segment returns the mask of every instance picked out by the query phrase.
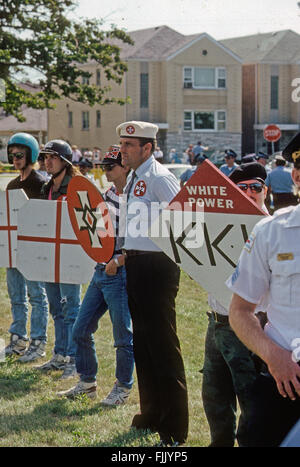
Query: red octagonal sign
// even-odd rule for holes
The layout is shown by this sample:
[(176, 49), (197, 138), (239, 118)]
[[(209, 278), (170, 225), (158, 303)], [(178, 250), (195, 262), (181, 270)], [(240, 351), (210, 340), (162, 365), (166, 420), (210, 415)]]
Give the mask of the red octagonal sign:
[(115, 245), (115, 234), (113, 224), (107, 207), (97, 187), (86, 178), (82, 176), (77, 176), (72, 178), (68, 186), (67, 197), (68, 208), (70, 220), (75, 234), (82, 247), (89, 256), (94, 260), (98, 262), (108, 262), (111, 258), (113, 254)]
[(264, 139), (268, 141), (269, 142), (274, 142), (278, 141), (281, 137), (281, 132), (280, 128), (277, 125), (273, 124), (269, 124), (271, 125), (267, 125), (264, 129), (263, 136), (264, 134)]

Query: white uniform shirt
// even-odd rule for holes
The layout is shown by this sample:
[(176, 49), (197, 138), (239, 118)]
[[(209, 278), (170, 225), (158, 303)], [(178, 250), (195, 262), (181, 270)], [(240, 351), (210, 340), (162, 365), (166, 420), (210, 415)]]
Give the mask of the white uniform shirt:
[(289, 350), (294, 350), (298, 343), (300, 335), (300, 205), (277, 210), (272, 217), (266, 217), (257, 224), (245, 245), (236, 269), (232, 276), (227, 280), (226, 284), (232, 291), (251, 303), (257, 304), (263, 296), (269, 304), (268, 313), (268, 322), (265, 327), (265, 331), (271, 339), (281, 346)]
[[(228, 310), (216, 299), (210, 294), (208, 294), (208, 304), (212, 310), (219, 314), (228, 316), (229, 314), (229, 310)], [(266, 301), (265, 297), (263, 297), (258, 304), (255, 310), (255, 313), (262, 312), (260, 311), (266, 312), (268, 308), (268, 303), (266, 303)], [(262, 209), (268, 216), (270, 214), (269, 213), (265, 205), (266, 204), (263, 204)]]
[[(136, 176), (128, 197), (127, 204), (127, 212), (126, 231), (124, 248), (130, 250), (161, 251), (148, 237), (148, 231), (151, 224), (157, 217), (162, 209), (176, 196), (180, 189), (179, 184), (175, 176), (160, 163), (156, 161), (153, 155), (135, 170)], [(128, 176), (127, 184), (124, 189), (124, 193), (130, 182), (132, 176)]]

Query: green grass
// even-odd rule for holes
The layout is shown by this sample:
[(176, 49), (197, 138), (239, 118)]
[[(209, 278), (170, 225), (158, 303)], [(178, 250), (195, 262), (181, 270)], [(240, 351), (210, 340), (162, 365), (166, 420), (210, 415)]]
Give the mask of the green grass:
[[(11, 358), (0, 364), (0, 404), (1, 408), (0, 425), (0, 447), (32, 447), (36, 446), (55, 447), (71, 446), (76, 447), (108, 446), (115, 447), (128, 447), (151, 446), (158, 442), (158, 435), (147, 431), (141, 432), (129, 427), (132, 417), (139, 409), (139, 402), (136, 380), (127, 405), (112, 409), (105, 409), (100, 406), (100, 401), (111, 389), (114, 383), (115, 357), (110, 319), (108, 313), (101, 319), (95, 339), (99, 364), (99, 369), (97, 377), (98, 387), (98, 398), (92, 401), (82, 396), (74, 401), (57, 398), (56, 392), (68, 388), (75, 383), (76, 379), (60, 381), (61, 371), (46, 375), (41, 375), (32, 368), (35, 364), (20, 364), (15, 358)], [(207, 322), (205, 311), (207, 310), (206, 295), (202, 288), (182, 272), (179, 292), (177, 298), (177, 316), (178, 334), (180, 339), (185, 366), (189, 396), (190, 425), (187, 446), (207, 446), (209, 442), (209, 431), (202, 405), (201, 394), (202, 377), (200, 372), (203, 362), (204, 340)], [(0, 337), (7, 344), (9, 340), (8, 330), (11, 322), (10, 304), (7, 293), (5, 268), (0, 269), (0, 302), (1, 306), (0, 323)], [(53, 342), (53, 321), (50, 316), (48, 331), (47, 358), (51, 357)]]

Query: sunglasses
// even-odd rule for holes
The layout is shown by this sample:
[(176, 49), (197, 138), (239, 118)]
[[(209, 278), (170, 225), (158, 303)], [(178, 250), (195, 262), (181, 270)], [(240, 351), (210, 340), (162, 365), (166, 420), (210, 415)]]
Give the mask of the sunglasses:
[(263, 189), (263, 185), (260, 183), (249, 183), (251, 184), (243, 183), (238, 183), (237, 185), (241, 190), (245, 192), (250, 188), (251, 192), (253, 192), (260, 193)]
[(12, 158), (17, 158), (15, 159), (20, 160), (24, 158), (25, 156), (25, 154), (21, 152), (16, 152), (18, 153), (9, 153), (8, 156)]

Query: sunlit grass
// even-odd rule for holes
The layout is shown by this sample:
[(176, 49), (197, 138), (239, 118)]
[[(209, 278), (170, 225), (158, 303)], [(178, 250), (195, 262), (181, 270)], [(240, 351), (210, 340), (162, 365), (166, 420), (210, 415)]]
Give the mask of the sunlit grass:
[[(21, 446), (72, 446), (76, 447), (89, 446), (125, 446), (129, 447), (152, 446), (158, 442), (158, 435), (147, 431), (141, 432), (130, 428), (132, 417), (139, 409), (138, 391), (136, 381), (127, 404), (115, 409), (105, 409), (100, 406), (100, 401), (112, 388), (115, 378), (115, 356), (110, 319), (108, 313), (101, 320), (99, 328), (95, 335), (95, 340), (99, 364), (99, 369), (97, 377), (98, 387), (98, 398), (92, 401), (85, 397), (80, 397), (73, 401), (57, 397), (56, 392), (70, 387), (76, 383), (76, 379), (60, 381), (61, 372), (56, 372), (46, 375), (40, 374), (32, 368), (36, 364), (20, 364), (15, 358), (11, 358), (0, 364), (0, 402), (1, 406), (0, 427), (0, 447)], [(188, 385), (190, 421), (188, 446), (207, 446), (209, 442), (209, 432), (202, 405), (201, 394), (202, 377), (200, 371), (203, 361), (204, 338), (207, 324), (206, 313), (206, 293), (183, 272), (177, 299), (177, 317), (178, 333), (181, 343)], [(8, 343), (9, 339), (8, 331), (11, 321), (10, 307), (6, 286), (5, 269), (0, 269), (0, 337)], [(47, 358), (51, 357), (53, 342), (53, 322), (50, 317), (48, 331)]]

